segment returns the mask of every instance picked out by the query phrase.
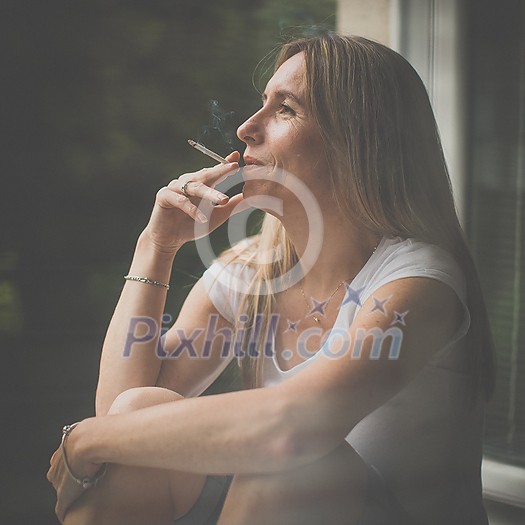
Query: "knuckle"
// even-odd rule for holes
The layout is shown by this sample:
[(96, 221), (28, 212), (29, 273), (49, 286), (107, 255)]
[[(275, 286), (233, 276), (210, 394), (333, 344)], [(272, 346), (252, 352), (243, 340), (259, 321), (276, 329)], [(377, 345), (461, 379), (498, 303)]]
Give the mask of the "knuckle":
[(163, 187), (157, 191), (156, 197), (161, 199), (164, 198), (167, 192), (170, 191), (168, 187)]
[(170, 207), (175, 206), (180, 207), (184, 205), (188, 200), (185, 196), (178, 193), (167, 187), (162, 187), (157, 193), (156, 198), (158, 204)]
[(178, 189), (184, 185), (184, 184), (190, 180), (189, 175), (185, 174), (177, 178), (172, 180), (167, 186), (170, 190), (173, 190)]
[(193, 189), (198, 190), (199, 190), (206, 186), (200, 181), (192, 181), (192, 185)]

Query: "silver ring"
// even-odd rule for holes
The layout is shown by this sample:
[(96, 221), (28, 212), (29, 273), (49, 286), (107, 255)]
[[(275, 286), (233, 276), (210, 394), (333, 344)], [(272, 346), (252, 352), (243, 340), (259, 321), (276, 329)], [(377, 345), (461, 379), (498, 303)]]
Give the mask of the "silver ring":
[(187, 193), (186, 188), (186, 186), (190, 183), (194, 181), (187, 181), (181, 186), (181, 190), (182, 194), (188, 198), (192, 197)]

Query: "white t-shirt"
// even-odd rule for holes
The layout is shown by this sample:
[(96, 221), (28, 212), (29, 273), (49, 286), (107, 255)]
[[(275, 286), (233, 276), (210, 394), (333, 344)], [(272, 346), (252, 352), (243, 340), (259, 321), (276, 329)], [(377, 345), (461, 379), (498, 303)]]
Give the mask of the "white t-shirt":
[[(341, 336), (352, 323), (362, 304), (382, 286), (394, 280), (409, 277), (426, 277), (439, 280), (453, 289), (463, 305), (463, 320), (456, 333), (405, 388), (355, 426), (346, 439), (366, 462), (377, 469), (397, 499), (417, 523), (434, 524), (484, 523), (486, 519), (481, 500), (480, 468), (482, 451), (483, 405), (480, 399), (472, 404), (469, 376), (463, 370), (464, 337), (470, 325), (470, 316), (465, 301), (465, 280), (460, 268), (452, 256), (440, 247), (411, 239), (384, 237), (371, 257), (351, 283), (349, 293), (355, 292), (359, 300), (343, 300), (332, 331), (319, 351), (302, 363), (287, 371), (280, 370), (276, 357), (264, 357), (263, 386), (272, 386), (287, 379), (333, 348), (331, 338), (337, 338), (341, 346)], [(216, 261), (203, 275), (203, 280), (213, 304), (227, 321), (234, 322), (253, 270), (236, 264), (225, 267)], [(389, 311), (387, 302), (384, 311), (394, 319), (395, 313)]]

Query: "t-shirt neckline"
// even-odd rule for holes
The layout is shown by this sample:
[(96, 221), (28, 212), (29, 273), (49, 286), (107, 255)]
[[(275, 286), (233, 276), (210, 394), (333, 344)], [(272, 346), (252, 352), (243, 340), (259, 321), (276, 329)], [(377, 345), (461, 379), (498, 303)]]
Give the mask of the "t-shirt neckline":
[[(277, 359), (277, 354), (275, 350), (275, 334), (272, 335), (272, 360), (278, 372), (284, 375), (298, 370), (299, 368), (304, 366), (312, 359), (321, 353), (323, 349), (330, 341), (330, 337), (334, 329), (338, 327), (341, 323), (343, 312), (346, 309), (343, 304), (347, 294), (345, 293), (343, 299), (339, 305), (339, 310), (333, 325), (329, 332), (324, 344), (315, 352), (311, 353), (311, 356), (300, 363), (287, 370), (283, 370), (280, 366)], [(383, 251), (387, 238), (387, 237), (383, 235), (376, 248), (372, 254), (350, 283), (350, 287), (354, 284), (358, 284), (361, 279), (361, 277), (372, 263), (379, 255)]]

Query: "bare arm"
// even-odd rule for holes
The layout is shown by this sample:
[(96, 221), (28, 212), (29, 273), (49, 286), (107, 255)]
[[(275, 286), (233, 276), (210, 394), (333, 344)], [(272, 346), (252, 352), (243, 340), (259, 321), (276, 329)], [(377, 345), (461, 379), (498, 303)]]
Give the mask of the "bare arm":
[[(199, 214), (197, 207), (201, 199), (207, 202), (209, 220), (208, 232), (212, 231), (221, 224), (233, 213), (242, 210), (238, 206), (242, 201), (242, 195), (222, 200), (219, 192), (212, 188), (216, 183), (236, 170), (239, 154), (235, 152), (227, 158), (233, 163), (220, 165), (183, 176), (158, 192), (150, 221), (138, 240), (129, 274), (147, 278), (165, 283), (169, 282), (174, 258), (181, 245), (195, 238), (194, 226)], [(115, 398), (122, 392), (131, 387), (158, 385), (162, 353), (157, 353), (157, 345), (166, 298), (166, 289), (134, 281), (126, 281), (108, 330), (103, 347), (96, 398), (96, 416), (106, 415)], [(211, 303), (203, 297), (205, 292), (197, 290), (190, 300), (194, 315), (188, 314), (189, 307), (177, 321), (174, 328), (182, 328), (191, 332), (192, 328), (198, 326), (204, 314), (211, 313)], [(188, 198), (180, 193), (181, 184), (186, 180), (193, 181), (188, 187), (192, 197)], [(146, 342), (132, 345), (136, 336), (148, 335)], [(211, 210), (210, 202), (219, 201), (221, 205)], [(191, 383), (192, 379), (186, 373), (185, 378)]]
[[(379, 299), (392, 296), (391, 307), (399, 312), (410, 311), (410, 318), (404, 327), (400, 359), (391, 361), (383, 353), (380, 359), (372, 360), (368, 358), (372, 348), (371, 340), (365, 340), (361, 359), (353, 359), (348, 354), (338, 359), (320, 358), (280, 386), (180, 401), (146, 409), (129, 414), (85, 420), (71, 436), (72, 453), (97, 464), (107, 462), (198, 472), (260, 473), (285, 469), (312, 461), (335, 449), (357, 422), (382, 404), (407, 384), (435, 352), (444, 345), (457, 328), (461, 313), (459, 301), (451, 289), (439, 282), (423, 278), (407, 278), (383, 286), (374, 296)], [(390, 320), (378, 312), (372, 312), (373, 306), (371, 299), (363, 305), (348, 333), (354, 341), (358, 329), (380, 328), (385, 331), (390, 327)]]
[[(154, 385), (158, 378), (161, 361), (156, 354), (156, 350), (160, 329), (159, 325), (165, 304), (167, 289), (131, 281), (126, 281), (106, 335), (101, 358), (99, 378), (96, 397), (96, 416), (106, 415), (114, 399), (123, 391), (133, 387)], [(130, 275), (143, 276), (165, 283), (169, 282), (174, 257), (176, 253), (163, 253), (156, 250), (148, 238), (148, 234), (144, 233), (139, 238), (132, 263), (129, 271)], [(134, 336), (144, 335), (145, 323), (138, 324), (140, 319), (150, 319), (156, 333), (149, 336), (147, 342), (131, 347)]]

